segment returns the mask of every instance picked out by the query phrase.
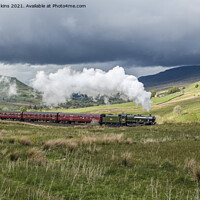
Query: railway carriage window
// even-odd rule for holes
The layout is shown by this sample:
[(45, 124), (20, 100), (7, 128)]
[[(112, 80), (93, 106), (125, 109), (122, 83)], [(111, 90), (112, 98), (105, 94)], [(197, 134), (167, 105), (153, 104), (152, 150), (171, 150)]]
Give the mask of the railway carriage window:
[(52, 117), (52, 114), (50, 114), (50, 117)]
[(36, 117), (39, 115), (35, 114), (35, 118)]
[(49, 117), (48, 113), (46, 116), (47, 117)]
[(39, 117), (42, 117), (41, 113), (40, 115), (39, 113)]
[(65, 118), (65, 115), (63, 115), (63, 118)]
[(43, 114), (43, 117), (45, 117), (45, 114)]

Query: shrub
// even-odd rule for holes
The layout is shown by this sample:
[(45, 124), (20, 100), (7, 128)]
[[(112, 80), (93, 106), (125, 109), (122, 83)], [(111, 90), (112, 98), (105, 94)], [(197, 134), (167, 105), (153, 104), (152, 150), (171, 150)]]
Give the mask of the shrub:
[(199, 84), (197, 84), (196, 83), (195, 88), (198, 88), (199, 86)]
[(19, 143), (22, 145), (24, 145), (28, 146), (32, 144), (32, 142), (29, 138), (25, 137), (23, 137), (19, 139)]
[(26, 106), (22, 106), (18, 109), (23, 112), (27, 111), (27, 107)]
[(156, 93), (156, 92), (157, 91), (153, 90), (149, 92), (151, 92), (151, 98), (154, 97), (155, 97)]

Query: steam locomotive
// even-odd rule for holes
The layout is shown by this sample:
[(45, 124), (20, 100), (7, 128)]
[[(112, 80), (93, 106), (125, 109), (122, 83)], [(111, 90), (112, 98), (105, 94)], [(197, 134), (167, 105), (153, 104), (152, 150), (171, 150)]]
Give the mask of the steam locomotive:
[(95, 121), (101, 125), (103, 124), (107, 125), (126, 126), (148, 125), (152, 125), (156, 124), (156, 120), (155, 116), (144, 116), (137, 114), (138, 115), (124, 114), (117, 115), (107, 114), (109, 115), (103, 114), (94, 114), (72, 113), (68, 113), (46, 112), (24, 112), (0, 111), (0, 119), (4, 120), (5, 119), (9, 119), (21, 121), (40, 121), (60, 123), (69, 123), (67, 124), (76, 123), (78, 124), (83, 123), (90, 123)]

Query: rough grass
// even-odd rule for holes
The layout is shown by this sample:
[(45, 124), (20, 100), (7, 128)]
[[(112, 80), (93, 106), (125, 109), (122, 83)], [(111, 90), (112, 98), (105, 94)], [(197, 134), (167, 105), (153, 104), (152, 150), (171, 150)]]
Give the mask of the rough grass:
[(37, 148), (34, 147), (32, 148), (27, 151), (27, 155), (29, 160), (34, 163), (35, 162), (40, 164), (44, 164), (46, 161), (46, 156), (44, 154), (44, 152), (43, 152)]
[(24, 136), (25, 137), (23, 137), (19, 139), (19, 143), (22, 145), (30, 146), (32, 143), (32, 141), (28, 138)]
[[(78, 127), (60, 127), (32, 126), (16, 123), (0, 123), (0, 130), (3, 141), (0, 145), (0, 156), (1, 160), (0, 165), (0, 198), (5, 199), (42, 199), (104, 199), (102, 200), (112, 199), (198, 199), (200, 189), (199, 183), (200, 171), (199, 164), (200, 156), (199, 149), (200, 127), (199, 123), (177, 124), (166, 124), (152, 126), (138, 127), (123, 127), (119, 128), (111, 127)], [(25, 137), (24, 141), (31, 140), (31, 145), (22, 144), (18, 142)], [(14, 139), (14, 143), (9, 141)]]

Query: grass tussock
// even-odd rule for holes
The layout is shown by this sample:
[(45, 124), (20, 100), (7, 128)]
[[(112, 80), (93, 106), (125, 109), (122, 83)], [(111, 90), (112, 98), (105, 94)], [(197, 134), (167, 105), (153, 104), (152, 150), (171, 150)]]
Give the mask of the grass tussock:
[(11, 153), (10, 154), (10, 160), (13, 161), (17, 161), (20, 157), (20, 152), (19, 151), (15, 151)]
[(28, 150), (27, 154), (28, 158), (31, 162), (35, 162), (39, 164), (42, 164), (46, 162), (46, 157), (42, 151), (36, 148), (32, 148)]
[(120, 143), (124, 143), (128, 142), (129, 144), (130, 140), (128, 140), (128, 141), (124, 139), (124, 134), (103, 134), (105, 135), (98, 136), (92, 135), (94, 136), (84, 136), (84, 137), (79, 140), (81, 141), (79, 141), (81, 145), (85, 145), (98, 144), (103, 144)]
[(195, 182), (199, 182), (200, 180), (200, 167), (198, 162), (194, 159), (186, 159), (185, 162), (185, 164), (184, 168), (187, 172), (192, 178)]
[(121, 155), (122, 161), (122, 165), (127, 166), (129, 166), (131, 162), (131, 160), (132, 154), (130, 152), (126, 152)]
[(14, 132), (10, 131), (4, 129), (0, 131), (0, 134), (12, 134)]
[(180, 115), (182, 113), (183, 109), (180, 105), (178, 105), (174, 107), (173, 112), (174, 113)]
[(32, 145), (32, 141), (28, 138), (27, 137), (23, 137), (19, 139), (19, 143), (22, 145), (28, 146)]
[(44, 145), (44, 149), (56, 149), (58, 147), (65, 147), (69, 149), (71, 151), (75, 150), (77, 148), (78, 144), (75, 140), (69, 139), (70, 140), (64, 139), (54, 139), (46, 141)]
[(150, 138), (145, 138), (147, 139), (143, 139), (143, 143), (145, 144), (150, 143), (155, 143), (159, 142), (158, 139)]
[(96, 153), (100, 151), (101, 151), (102, 147), (97, 147), (96, 144), (94, 145), (89, 145), (86, 150), (88, 151), (86, 152), (92, 153)]
[(22, 130), (17, 132), (19, 133), (17, 134), (26, 135), (31, 135), (33, 133), (30, 131)]

